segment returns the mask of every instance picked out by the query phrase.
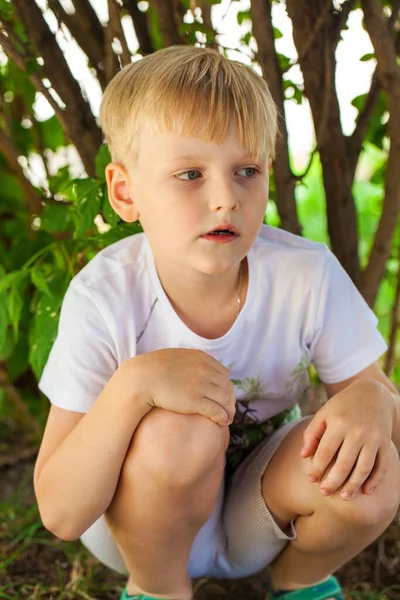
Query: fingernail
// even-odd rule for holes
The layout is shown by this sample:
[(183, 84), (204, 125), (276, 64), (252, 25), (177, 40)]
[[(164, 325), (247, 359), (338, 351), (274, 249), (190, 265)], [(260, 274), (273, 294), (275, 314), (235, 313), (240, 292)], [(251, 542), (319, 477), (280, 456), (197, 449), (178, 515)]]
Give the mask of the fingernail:
[(307, 449), (307, 445), (304, 445), (301, 450), (301, 453), (305, 452)]
[(309, 475), (309, 481), (313, 483), (317, 482), (318, 480), (319, 479), (315, 476), (311, 475)]
[(322, 488), (323, 489), (320, 489), (321, 494), (325, 496), (328, 496), (330, 493), (330, 491), (326, 489)]
[(373, 488), (369, 488), (367, 491), (368, 496), (369, 495), (373, 493), (374, 492), (376, 488), (375, 487), (371, 487)]
[(351, 493), (347, 491), (344, 491), (340, 493), (341, 497), (345, 500), (347, 500), (351, 499), (352, 495)]

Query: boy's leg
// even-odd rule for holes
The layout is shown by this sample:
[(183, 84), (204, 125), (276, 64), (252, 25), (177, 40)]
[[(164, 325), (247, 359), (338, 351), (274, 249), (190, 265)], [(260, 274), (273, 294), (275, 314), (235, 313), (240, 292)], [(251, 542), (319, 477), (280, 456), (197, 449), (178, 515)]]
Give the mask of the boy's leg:
[(266, 504), (279, 526), (283, 529), (294, 519), (296, 523), (297, 538), (289, 543), (272, 564), (271, 575), (273, 588), (291, 590), (319, 583), (371, 543), (386, 529), (396, 514), (400, 500), (400, 465), (398, 453), (393, 444), (390, 464), (388, 471), (372, 495), (364, 495), (359, 491), (351, 501), (344, 501), (340, 496), (340, 490), (331, 496), (324, 497), (319, 490), (319, 485), (310, 483), (307, 474), (308, 460), (300, 458), (300, 451), (303, 444), (303, 433), (308, 423), (307, 419), (295, 427), (282, 442), (265, 471), (262, 481), (262, 491)]
[(129, 572), (128, 593), (143, 593), (180, 600), (190, 600), (192, 596), (191, 584), (187, 571), (187, 564), (193, 540), (200, 529), (211, 515), (216, 503), (224, 469), (224, 456), (229, 440), (229, 428), (221, 428), (207, 418), (197, 415), (184, 415), (160, 409), (152, 409), (140, 424), (134, 435), (123, 465), (117, 489), (111, 504), (106, 513), (106, 520), (116, 540)]

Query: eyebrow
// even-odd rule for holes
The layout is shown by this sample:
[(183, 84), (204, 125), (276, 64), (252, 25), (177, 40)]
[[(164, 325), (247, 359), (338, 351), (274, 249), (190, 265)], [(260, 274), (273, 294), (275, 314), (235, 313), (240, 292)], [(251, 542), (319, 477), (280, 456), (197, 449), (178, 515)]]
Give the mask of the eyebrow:
[[(183, 156), (178, 156), (161, 162), (167, 163), (179, 161), (192, 161), (205, 160), (205, 157), (200, 155), (181, 155)], [(251, 155), (241, 155), (234, 161), (237, 162), (245, 162), (249, 160), (254, 162), (255, 158), (250, 156)]]

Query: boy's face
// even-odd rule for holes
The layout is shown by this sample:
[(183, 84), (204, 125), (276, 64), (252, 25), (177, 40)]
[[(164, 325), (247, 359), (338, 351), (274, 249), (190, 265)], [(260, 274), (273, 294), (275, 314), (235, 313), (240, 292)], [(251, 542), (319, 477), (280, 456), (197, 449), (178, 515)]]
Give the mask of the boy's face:
[[(135, 161), (125, 169), (119, 165), (111, 164), (107, 169), (110, 199), (115, 210), (124, 220), (133, 221), (140, 214), (140, 220), (151, 246), (157, 264), (166, 264), (183, 274), (187, 269), (210, 274), (224, 273), (235, 267), (246, 255), (253, 244), (263, 221), (268, 196), (269, 174), (269, 165), (266, 159), (256, 161), (244, 151), (232, 133), (223, 143), (207, 142), (199, 138), (188, 138), (172, 133), (142, 131), (138, 143), (138, 155)], [(219, 228), (221, 233), (209, 233)]]

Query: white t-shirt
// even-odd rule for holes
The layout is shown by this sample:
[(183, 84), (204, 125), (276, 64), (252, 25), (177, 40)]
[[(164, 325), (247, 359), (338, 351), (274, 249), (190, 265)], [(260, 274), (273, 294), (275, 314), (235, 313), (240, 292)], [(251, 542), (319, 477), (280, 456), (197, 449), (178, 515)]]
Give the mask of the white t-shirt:
[[(247, 298), (237, 319), (226, 335), (212, 340), (203, 338), (190, 330), (175, 313), (160, 283), (149, 244), (144, 233), (133, 235), (105, 248), (72, 280), (63, 302), (57, 336), (39, 383), (39, 389), (58, 407), (84, 413), (88, 411), (118, 367), (129, 358), (163, 348), (190, 348), (202, 350), (230, 368), (230, 378), (234, 381), (237, 399), (237, 416), (232, 430), (251, 427), (295, 405), (309, 384), (307, 368), (311, 361), (323, 382), (334, 383), (347, 379), (368, 366), (384, 353), (387, 347), (376, 327), (377, 320), (337, 260), (325, 245), (307, 240), (279, 229), (262, 226), (258, 238), (248, 255), (249, 279)], [(237, 445), (247, 445), (236, 431)]]

